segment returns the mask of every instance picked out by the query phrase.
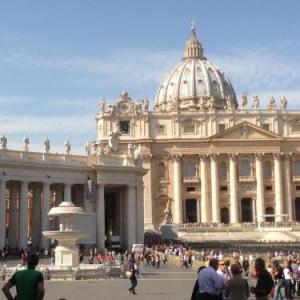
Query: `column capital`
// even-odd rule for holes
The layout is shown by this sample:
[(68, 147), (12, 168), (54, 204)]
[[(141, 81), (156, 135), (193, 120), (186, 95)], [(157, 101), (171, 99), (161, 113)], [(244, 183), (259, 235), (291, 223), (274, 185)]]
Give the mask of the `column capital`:
[(282, 156), (283, 158), (283, 153), (279, 152), (281, 153), (273, 153), (273, 156), (274, 160), (281, 160)]
[(206, 161), (208, 158), (208, 154), (200, 154), (198, 155), (200, 159), (200, 161)]
[(262, 160), (263, 157), (265, 153), (255, 153), (254, 156), (256, 160)]
[(210, 154), (210, 159), (214, 161), (217, 161), (219, 154), (220, 153), (212, 153), (214, 154)]
[(291, 158), (293, 153), (292, 152), (290, 153), (284, 153), (283, 156), (284, 160), (288, 160), (288, 162)]
[(236, 161), (237, 157), (238, 157), (238, 153), (229, 153), (228, 156), (230, 160), (235, 161)]
[(171, 155), (171, 160), (172, 158), (173, 162), (179, 162), (181, 160), (182, 156), (181, 154), (173, 154), (175, 155)]

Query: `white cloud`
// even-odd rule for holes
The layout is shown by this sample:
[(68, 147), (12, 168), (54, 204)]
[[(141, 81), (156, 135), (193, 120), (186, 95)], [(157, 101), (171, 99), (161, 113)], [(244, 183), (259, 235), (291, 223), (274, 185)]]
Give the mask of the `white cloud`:
[(298, 86), (300, 86), (300, 61), (294, 55), (290, 56), (288, 50), (279, 49), (269, 46), (262, 46), (262, 47), (250, 49), (236, 49), (230, 54), (213, 57), (213, 61), (216, 61), (223, 71), (224, 69), (238, 91), (246, 91), (252, 93), (252, 91), (265, 90), (281, 91), (284, 90), (293, 90)]
[(55, 132), (62, 133), (74, 133), (75, 131), (78, 133), (84, 133), (91, 130), (94, 126), (94, 120), (93, 116), (88, 115), (86, 116), (63, 116), (57, 117), (39, 116), (41, 117), (33, 116), (2, 116), (0, 119), (0, 127), (2, 132), (8, 133), (42, 133), (45, 135)]

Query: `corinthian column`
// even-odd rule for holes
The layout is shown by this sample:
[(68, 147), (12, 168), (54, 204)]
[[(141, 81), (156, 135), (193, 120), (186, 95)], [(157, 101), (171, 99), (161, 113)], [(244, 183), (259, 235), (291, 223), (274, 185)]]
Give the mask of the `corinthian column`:
[(207, 158), (205, 155), (201, 155), (200, 158), (200, 167), (201, 187), (201, 222), (204, 223), (208, 222), (210, 221), (209, 214), (208, 192), (207, 163)]
[(293, 212), (292, 197), (292, 193), (291, 174), (291, 169), (290, 156), (291, 155), (288, 154), (284, 155), (284, 178), (283, 176), (285, 191), (285, 200), (287, 204), (287, 206), (288, 220), (291, 221), (293, 220)]
[(3, 249), (4, 245), (5, 247), (6, 237), (6, 181), (2, 180), (0, 182), (0, 249)]
[(218, 166), (218, 162), (217, 155), (211, 155), (211, 183), (212, 209), (212, 222), (215, 223), (219, 223), (220, 221), (220, 214), (219, 195), (219, 181)]
[(127, 214), (127, 220), (126, 218), (127, 226), (127, 246), (129, 250), (135, 242), (136, 244), (137, 236), (137, 229), (136, 231), (137, 225), (137, 214), (136, 210), (137, 208), (136, 193), (136, 187), (131, 185), (130, 185), (128, 186), (127, 187), (127, 210), (126, 208)]
[(105, 206), (104, 189), (104, 185), (102, 184), (98, 184), (97, 189), (97, 193), (96, 214), (96, 240), (97, 248), (100, 249), (104, 249), (105, 247)]
[(263, 166), (262, 159), (263, 155), (261, 154), (256, 154), (255, 156), (256, 176), (256, 184), (257, 194), (256, 201), (257, 221), (260, 222), (264, 222), (265, 218), (264, 217), (265, 210), (264, 197), (264, 185), (263, 170)]
[(283, 197), (282, 178), (283, 174), (282, 173), (281, 158), (281, 154), (277, 153), (279, 154), (274, 154), (274, 164), (275, 194), (275, 222), (279, 222), (283, 220), (283, 215), (282, 217), (283, 211)]
[[(43, 183), (42, 197), (42, 201), (41, 220), (41, 225), (42, 231), (46, 231), (49, 230), (49, 220), (48, 213), (50, 209), (50, 184), (46, 182)], [(41, 242), (42, 246), (44, 249), (48, 249), (49, 243), (49, 239), (42, 235), (41, 238)]]
[(236, 155), (234, 154), (230, 154), (229, 157), (229, 165), (230, 185), (230, 223), (235, 224), (239, 222), (238, 219), (238, 199), (237, 180), (237, 162)]
[(21, 184), (20, 194), (19, 209), (19, 248), (23, 248), (24, 250), (27, 246), (28, 238), (28, 183), (23, 181)]
[(174, 223), (182, 223), (182, 203), (181, 196), (182, 198), (181, 181), (181, 161), (180, 156), (175, 156), (173, 159), (173, 187), (174, 207)]

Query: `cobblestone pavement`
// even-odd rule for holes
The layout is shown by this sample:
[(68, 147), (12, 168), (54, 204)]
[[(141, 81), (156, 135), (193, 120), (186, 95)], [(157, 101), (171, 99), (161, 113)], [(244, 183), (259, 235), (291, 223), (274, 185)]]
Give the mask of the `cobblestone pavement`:
[[(75, 300), (98, 300), (102, 299), (107, 300), (111, 300), (120, 299), (125, 300), (134, 298), (137, 299), (151, 300), (155, 299), (164, 300), (170, 299), (175, 300), (189, 300), (196, 277), (196, 272), (189, 270), (185, 270), (172, 266), (162, 266), (160, 270), (158, 270), (151, 268), (145, 268), (143, 271), (143, 277), (138, 280), (138, 285), (136, 289), (138, 295), (136, 296), (130, 295), (128, 291), (129, 284), (129, 280), (125, 279), (115, 279), (88, 281), (45, 281), (46, 291), (45, 300), (56, 300), (60, 299)], [(3, 294), (1, 294), (0, 299), (4, 299)], [(0, 281), (0, 288), (4, 284)], [(250, 299), (254, 299), (252, 296)]]

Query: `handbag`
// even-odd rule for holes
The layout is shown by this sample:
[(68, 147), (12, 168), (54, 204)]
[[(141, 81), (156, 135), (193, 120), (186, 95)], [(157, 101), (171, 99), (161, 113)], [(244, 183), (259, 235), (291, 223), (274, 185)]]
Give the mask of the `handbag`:
[(132, 272), (130, 271), (126, 271), (126, 275), (129, 279), (132, 275)]

